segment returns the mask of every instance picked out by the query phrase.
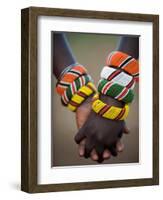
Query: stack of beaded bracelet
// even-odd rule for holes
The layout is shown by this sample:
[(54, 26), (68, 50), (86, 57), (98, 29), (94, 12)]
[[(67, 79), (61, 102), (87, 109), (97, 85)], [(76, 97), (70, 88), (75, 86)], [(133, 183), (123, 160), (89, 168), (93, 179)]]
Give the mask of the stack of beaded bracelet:
[(129, 111), (129, 107), (128, 103), (132, 102), (134, 98), (134, 94), (133, 89), (135, 85), (135, 82), (138, 81), (139, 71), (138, 61), (130, 56), (124, 53), (116, 51), (117, 52), (112, 52), (107, 58), (106, 62), (107, 66), (104, 66), (102, 70), (100, 75), (101, 79), (98, 84), (98, 92), (100, 93), (114, 98), (125, 103), (125, 106), (122, 108), (117, 107), (108, 105), (101, 101), (98, 94), (93, 97), (92, 109), (98, 114), (103, 117), (114, 120), (124, 120), (127, 116)]
[(75, 93), (77, 93), (78, 90), (83, 86), (87, 84), (87, 83), (92, 81), (92, 80), (90, 76), (86, 74), (87, 75), (84, 75), (80, 76), (71, 83), (64, 92), (61, 97), (62, 102), (66, 107), (67, 105)]
[(138, 81), (139, 69), (138, 61), (130, 56), (124, 53), (117, 51), (115, 51), (110, 54), (107, 58), (106, 62), (107, 66), (104, 66), (104, 67), (101, 72), (101, 79), (98, 84), (98, 91), (103, 94), (106, 95), (110, 96), (116, 99), (125, 103), (130, 103), (133, 101), (134, 97), (133, 89), (135, 85), (135, 82)]
[(68, 87), (71, 83), (79, 77), (83, 75), (87, 74), (87, 71), (82, 65), (78, 64), (74, 64), (70, 66), (69, 65), (68, 70), (64, 70), (64, 73), (62, 72), (61, 76), (58, 81), (56, 86), (56, 90), (59, 95), (62, 95), (64, 92)]
[(64, 106), (66, 106), (72, 111), (76, 111), (77, 107), (81, 105), (89, 96), (96, 92), (96, 89), (93, 83), (92, 82), (92, 78), (87, 74), (87, 70), (81, 65), (79, 64), (75, 64), (68, 67), (62, 72), (61, 77), (60, 77), (56, 86), (56, 90), (59, 95), (61, 96), (61, 100)]

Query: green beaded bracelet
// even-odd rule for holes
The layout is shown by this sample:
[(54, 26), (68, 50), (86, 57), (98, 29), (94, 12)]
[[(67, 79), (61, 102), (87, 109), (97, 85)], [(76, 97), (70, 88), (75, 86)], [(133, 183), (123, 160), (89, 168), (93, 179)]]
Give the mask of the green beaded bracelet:
[(133, 90), (130, 89), (124, 86), (120, 85), (117, 83), (110, 81), (109, 81), (105, 79), (101, 79), (98, 84), (98, 92), (108, 96), (110, 96), (120, 101), (122, 101), (126, 103), (130, 103), (132, 102), (134, 98), (134, 94)]

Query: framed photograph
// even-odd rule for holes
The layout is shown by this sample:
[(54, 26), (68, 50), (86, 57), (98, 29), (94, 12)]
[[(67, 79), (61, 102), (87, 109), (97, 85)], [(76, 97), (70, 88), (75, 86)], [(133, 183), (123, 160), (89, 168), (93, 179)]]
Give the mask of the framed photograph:
[(159, 180), (159, 19), (159, 15), (76, 10), (52, 8), (29, 7), (21, 10), (21, 113), (21, 190), (30, 193), (89, 189), (97, 189), (119, 187), (159, 185)]

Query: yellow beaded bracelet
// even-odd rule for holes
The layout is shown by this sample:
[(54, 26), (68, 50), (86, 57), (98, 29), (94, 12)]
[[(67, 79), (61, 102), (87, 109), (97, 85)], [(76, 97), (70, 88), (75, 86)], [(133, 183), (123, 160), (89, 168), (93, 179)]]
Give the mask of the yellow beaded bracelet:
[(88, 82), (87, 85), (82, 86), (77, 92), (77, 93), (74, 94), (68, 104), (68, 108), (72, 111), (76, 111), (77, 107), (84, 102), (86, 98), (95, 92), (96, 92), (96, 88), (92, 82)]
[(95, 94), (92, 100), (93, 101), (92, 104), (92, 110), (98, 114), (99, 115), (105, 118), (115, 120), (122, 120), (126, 119), (127, 115), (128, 117), (129, 109), (129, 105), (127, 104), (122, 108), (117, 107), (109, 105), (103, 102), (99, 99), (99, 94), (97, 94), (99, 93)]

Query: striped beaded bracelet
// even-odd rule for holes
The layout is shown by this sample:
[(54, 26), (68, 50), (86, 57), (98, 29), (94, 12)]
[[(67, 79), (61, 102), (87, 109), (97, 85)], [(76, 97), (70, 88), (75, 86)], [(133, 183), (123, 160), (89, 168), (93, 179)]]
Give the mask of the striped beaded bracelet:
[(104, 66), (101, 72), (100, 78), (105, 79), (109, 81), (112, 81), (130, 89), (133, 89), (135, 85), (135, 82), (134, 77), (120, 70), (106, 66)]
[(92, 82), (88, 82), (87, 85), (82, 86), (72, 97), (68, 104), (68, 108), (72, 111), (76, 111), (77, 107), (79, 107), (86, 99), (87, 98), (91, 95), (96, 92), (96, 89), (93, 83)]
[(98, 84), (98, 92), (105, 95), (113, 97), (113, 98), (126, 103), (131, 103), (133, 101), (134, 97), (134, 92), (130, 89), (129, 89), (126, 87), (118, 84), (112, 81), (108, 81), (105, 79), (101, 79)]
[(106, 65), (121, 69), (122, 69), (126, 72), (133, 76), (134, 76), (135, 80), (138, 81), (139, 71), (139, 65), (137, 60), (131, 56), (125, 53), (119, 51), (115, 51), (108, 55), (108, 56), (106, 60)]
[(63, 104), (64, 105), (66, 106), (69, 102), (73, 96), (81, 87), (85, 85), (89, 82), (93, 80), (92, 79), (91, 76), (86, 74), (87, 75), (83, 75), (79, 77), (68, 86), (68, 87), (61, 96), (61, 100)]
[(129, 105), (127, 104), (122, 108), (117, 107), (109, 105), (103, 102), (99, 99), (99, 94), (95, 94), (92, 100), (93, 101), (92, 104), (92, 110), (98, 114), (99, 115), (105, 118), (113, 120), (123, 120), (127, 118), (129, 111)]
[(67, 72), (63, 74), (61, 78), (57, 83), (56, 88), (57, 93), (61, 95), (64, 93), (64, 92), (73, 81), (76, 80), (76, 79), (84, 74), (87, 74), (87, 71), (82, 65), (78, 64), (73, 66), (67, 71), (65, 71)]
[(76, 63), (72, 64), (65, 68), (61, 73), (58, 78), (58, 80), (59, 82), (64, 74), (65, 74), (72, 69), (72, 67), (79, 65), (81, 65), (79, 63)]

